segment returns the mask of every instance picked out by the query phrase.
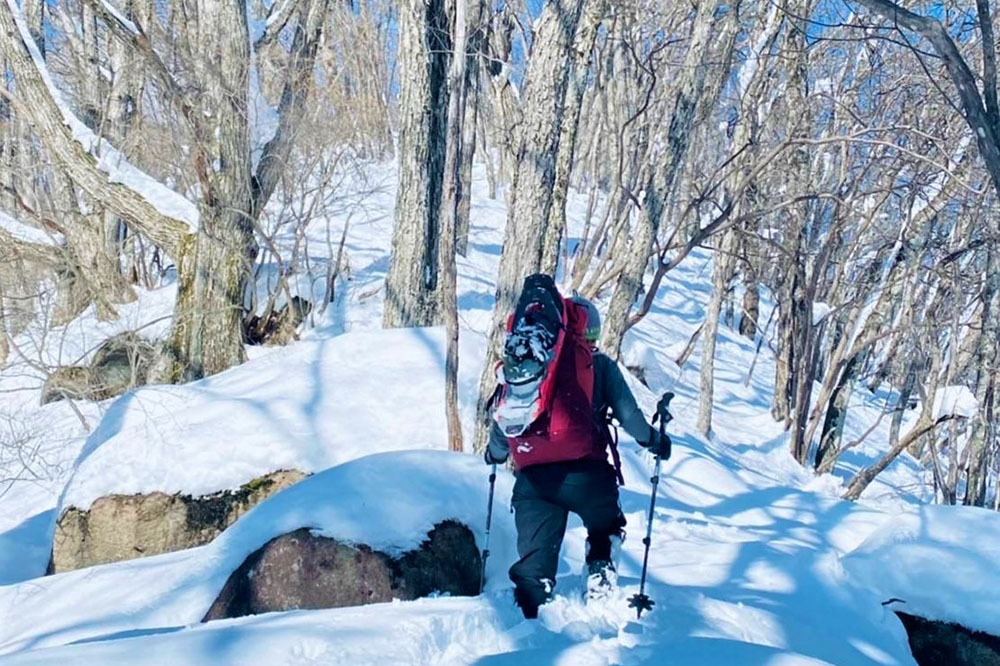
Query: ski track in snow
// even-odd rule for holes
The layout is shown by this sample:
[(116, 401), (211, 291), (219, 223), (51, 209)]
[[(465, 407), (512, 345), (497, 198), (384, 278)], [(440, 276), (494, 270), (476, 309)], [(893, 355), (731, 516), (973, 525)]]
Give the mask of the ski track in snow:
[[(732, 664), (770, 666), (913, 664), (900, 621), (880, 603), (891, 595), (907, 599), (934, 617), (968, 621), (961, 608), (974, 609), (981, 628), (1000, 633), (1000, 613), (984, 585), (977, 590), (950, 588), (947, 567), (917, 567), (943, 556), (963, 565), (963, 580), (980, 580), (997, 560), (1000, 537), (981, 539), (978, 552), (959, 544), (969, 534), (995, 534), (997, 515), (959, 508), (918, 508), (930, 494), (927, 475), (905, 454), (871, 485), (861, 504), (839, 501), (843, 480), (878, 456), (888, 423), (846, 455), (833, 476), (817, 478), (791, 461), (782, 429), (768, 414), (774, 363), (765, 345), (748, 380), (756, 346), (724, 325), (719, 332), (713, 437), (695, 435), (700, 347), (682, 369), (674, 362), (703, 318), (710, 291), (711, 256), (698, 251), (667, 277), (649, 316), (626, 336), (622, 361), (644, 369), (648, 388), (627, 375), (644, 413), (651, 414), (659, 393), (674, 390), (674, 456), (664, 467), (654, 522), (647, 593), (657, 602), (639, 621), (625, 599), (638, 591), (652, 459), (622, 433), (623, 509), (628, 519), (617, 596), (599, 603), (583, 604), (584, 529), (572, 516), (561, 555), (556, 598), (534, 623), (521, 620), (504, 573), (514, 557), (509, 474), (499, 479), (486, 594), (476, 598), (435, 598), (354, 608), (280, 613), (198, 624), (231, 570), (268, 539), (306, 524), (332, 535), (398, 549), (412, 547), (436, 520), (459, 516), (479, 533), (485, 518), (487, 468), (477, 459), (426, 450), (444, 447), (442, 330), (380, 332), (382, 297), (377, 289), (386, 272), (394, 184), (366, 196), (364, 220), (353, 219), (347, 246), (353, 269), (338, 298), (299, 342), (283, 349), (251, 349), (250, 363), (191, 386), (143, 388), (112, 403), (84, 406), (92, 429), (88, 440), (64, 402), (39, 409), (26, 400), (4, 397), (0, 407), (64, 432), (57, 454), (63, 470), (42, 484), (15, 484), (0, 501), (0, 630), (0, 664), (341, 664)], [(57, 505), (83, 505), (108, 492), (199, 492), (237, 486), (278, 461), (319, 473), (257, 507), (211, 544), (195, 549), (41, 578)], [(467, 437), (471, 435), (476, 390), (505, 218), (504, 204), (485, 197), (485, 179), (477, 166), (469, 257), (459, 259), (459, 298), (463, 331), (461, 410)], [(47, 357), (86, 356), (104, 335), (157, 320), (169, 311), (172, 287), (144, 294), (123, 322), (92, 332), (92, 311), (49, 339), (20, 340)], [(845, 429), (845, 441), (861, 436), (876, 418), (883, 396), (856, 391)], [(321, 483), (377, 463), (392, 471), (365, 484)], [(586, 199), (574, 194), (568, 204), (571, 242), (582, 229)], [(338, 230), (344, 219), (316, 221), (309, 231), (311, 247), (325, 247), (328, 223)], [(898, 557), (913, 564), (919, 576), (879, 575)], [(294, 288), (314, 301), (325, 285), (298, 275)], [(37, 401), (37, 383), (0, 374), (0, 388), (27, 387)], [(365, 373), (367, 359), (377, 359), (379, 366)]]

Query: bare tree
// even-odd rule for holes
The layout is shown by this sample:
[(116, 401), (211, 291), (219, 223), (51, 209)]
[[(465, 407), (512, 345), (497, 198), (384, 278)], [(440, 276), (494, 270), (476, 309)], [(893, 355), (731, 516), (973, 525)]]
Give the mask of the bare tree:
[(477, 412), (477, 448), (484, 445), (488, 431), (485, 419), (488, 398), (492, 393), (494, 382), (493, 365), (502, 335), (502, 324), (513, 305), (523, 277), (541, 269), (547, 223), (550, 217), (566, 94), (572, 75), (573, 46), (585, 0), (550, 0), (543, 8), (536, 27), (521, 94), (521, 119), (518, 128), (517, 170), (511, 189), (503, 248), (500, 263), (493, 320), (489, 338), (489, 353), (480, 382), (480, 397)]
[(278, 109), (277, 131), (265, 147), (255, 170), (252, 166), (247, 99), (251, 64), (251, 47), (245, 7), (239, 3), (190, 1), (189, 12), (177, 14), (173, 32), (165, 34), (175, 55), (170, 68), (153, 46), (147, 28), (111, 9), (106, 3), (88, 0), (88, 6), (113, 35), (142, 59), (169, 107), (175, 110), (186, 134), (193, 138), (192, 163), (200, 196), (196, 206), (127, 163), (107, 142), (84, 130), (85, 126), (61, 99), (13, 1), (0, 5), (0, 29), (7, 35), (2, 47), (17, 86), (12, 97), (16, 111), (35, 119), (35, 131), (73, 184), (153, 242), (176, 262), (180, 284), (163, 378), (173, 381), (185, 381), (222, 370), (244, 359), (242, 339), (243, 299), (255, 248), (254, 222), (272, 193), (294, 143), (296, 126), (302, 116), (312, 83), (317, 45), (323, 32), (328, 0), (297, 2), (278, 28), (291, 30), (288, 72)]
[(439, 255), (441, 242), (440, 211), (444, 175), (449, 101), (448, 73), (451, 44), (450, 27), (443, 0), (408, 0), (399, 7), (399, 76), (401, 83), (399, 106), (399, 176), (390, 266), (386, 281), (384, 326), (426, 326), (440, 323)]

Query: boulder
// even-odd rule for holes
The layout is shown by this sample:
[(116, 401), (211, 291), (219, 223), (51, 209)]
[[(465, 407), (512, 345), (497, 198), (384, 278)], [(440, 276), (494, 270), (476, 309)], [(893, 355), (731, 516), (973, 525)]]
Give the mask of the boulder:
[(970, 630), (959, 625), (940, 621), (934, 621), (898, 611), (897, 612), (906, 629), (911, 650), (916, 661), (921, 666), (1000, 666), (1000, 638), (984, 633)]
[(145, 385), (148, 381), (149, 371), (157, 356), (156, 346), (131, 332), (126, 332), (104, 342), (96, 352), (90, 364), (89, 392), (92, 399), (102, 400), (119, 395), (130, 389)]
[(435, 526), (418, 548), (395, 558), (362, 544), (354, 545), (313, 534), (309, 529), (303, 528), (273, 539), (249, 556), (231, 576), (203, 619), (207, 621), (277, 611), (347, 607), (399, 599), (410, 600), (436, 593), (471, 596), (478, 594), (482, 560), (473, 534), (466, 526), (454, 521), (445, 521)]
[(303, 479), (306, 475), (296, 470), (280, 470), (253, 480), (237, 489), (196, 497), (158, 492), (133, 495), (112, 495), (98, 499), (88, 510), (71, 507), (63, 512), (57, 521), (48, 573), (58, 573), (94, 565), (165, 553), (206, 544), (254, 506), (273, 494)]
[(57, 368), (48, 378), (42, 388), (41, 405), (65, 399), (80, 400), (104, 400), (120, 395), (126, 391), (146, 384), (150, 375), (149, 371), (157, 356), (156, 346), (131, 332), (126, 332), (105, 341), (97, 350), (89, 366), (69, 366)]
[(74, 400), (85, 399), (89, 398), (90, 373), (89, 368), (76, 366), (59, 367), (51, 373), (43, 384), (40, 401), (41, 405), (67, 399)]

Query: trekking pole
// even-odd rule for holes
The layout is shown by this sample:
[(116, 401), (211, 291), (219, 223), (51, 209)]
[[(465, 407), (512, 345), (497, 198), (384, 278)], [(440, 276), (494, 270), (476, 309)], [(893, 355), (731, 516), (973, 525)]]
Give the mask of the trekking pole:
[(489, 546), (494, 495), (497, 465), (493, 462), (491, 473), (489, 477), (490, 486), (489, 487), (488, 510), (486, 523), (484, 548), (482, 554), (482, 565), (479, 590), (479, 594), (482, 594), (485, 582), (485, 576), (487, 560), (490, 553)]
[[(644, 591), (651, 543), (652, 526), (658, 487), (660, 470), (662, 460), (660, 455), (656, 455), (653, 475), (650, 479), (652, 486), (649, 510), (648, 514), (646, 535), (643, 541), (645, 549), (640, 584), (640, 592), (629, 598), (629, 607), (637, 609), (637, 619), (640, 619), (644, 610), (651, 611), (655, 603)], [(657, 411), (653, 418), (654, 423), (659, 419), (659, 430), (661, 438), (669, 439), (666, 433), (666, 426), (673, 418), (669, 411), (669, 403), (675, 395), (671, 392), (666, 392), (657, 404)], [(666, 457), (669, 458), (669, 451)]]

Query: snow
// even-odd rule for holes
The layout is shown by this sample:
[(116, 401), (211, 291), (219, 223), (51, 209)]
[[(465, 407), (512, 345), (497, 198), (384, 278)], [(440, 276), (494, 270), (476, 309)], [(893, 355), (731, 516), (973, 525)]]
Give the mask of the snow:
[(917, 510), (890, 519), (844, 560), (844, 566), (857, 581), (874, 589), (886, 600), (894, 598), (903, 600), (892, 605), (896, 609), (927, 618), (958, 623), (971, 629), (1000, 635), (1000, 606), (997, 602), (997, 591), (1000, 587), (1000, 523), (995, 512), (974, 507), (924, 506)]
[[(16, 483), (0, 503), (0, 661), (6, 664), (94, 663), (99, 664), (342, 663), (627, 664), (914, 665), (901, 622), (882, 602), (892, 596), (906, 599), (905, 609), (1000, 633), (988, 592), (997, 589), (998, 514), (975, 510), (921, 505), (934, 495), (931, 475), (905, 453), (880, 475), (857, 504), (839, 500), (845, 480), (885, 452), (889, 420), (878, 422), (887, 394), (853, 391), (843, 439), (868, 438), (842, 456), (833, 474), (817, 478), (790, 458), (785, 430), (769, 416), (775, 364), (771, 351), (721, 325), (717, 346), (714, 433), (706, 440), (696, 430), (701, 344), (681, 367), (675, 363), (704, 316), (711, 292), (711, 254), (699, 248), (665, 278), (648, 317), (625, 335), (624, 365), (641, 368), (648, 386), (625, 372), (643, 413), (651, 414), (660, 393), (674, 390), (673, 456), (663, 469), (653, 522), (647, 591), (657, 605), (638, 621), (626, 602), (639, 588), (653, 461), (622, 431), (620, 445), (625, 481), (620, 501), (628, 522), (616, 596), (599, 603), (582, 602), (585, 532), (578, 518), (571, 516), (559, 562), (555, 600), (531, 623), (514, 608), (505, 569), (515, 560), (509, 473), (498, 473), (486, 593), (472, 598), (442, 597), (341, 609), (279, 613), (201, 624), (200, 620), (232, 571), (267, 539), (302, 527), (395, 552), (413, 547), (437, 521), (452, 517), (468, 524), (483, 545), (488, 469), (477, 455), (447, 453), (443, 401), (444, 335), (440, 329), (379, 330), (395, 188), (388, 165), (374, 165), (373, 187), (337, 214), (275, 234), (280, 245), (302, 232), (314, 253), (353, 216), (346, 244), (352, 270), (338, 284), (336, 301), (312, 315), (313, 328), (286, 348), (250, 348), (251, 361), (227, 372), (186, 386), (149, 386), (100, 405), (80, 404), (91, 423), (86, 440), (67, 405), (16, 405), (36, 422), (62, 423), (67, 432), (58, 452), (67, 469), (43, 485)], [(65, 485), (59, 507), (84, 506), (106, 493), (219, 491), (285, 466), (315, 474), (259, 505), (207, 546), (42, 578), (58, 493)], [(460, 410), (467, 437), (472, 432), (476, 392), (491, 311), (506, 207), (486, 197), (484, 171), (477, 165), (473, 189), (473, 227), (468, 257), (458, 258), (461, 335)], [(81, 356), (113, 328), (88, 314), (36, 344), (39, 357)], [(119, 325), (164, 334), (173, 286), (140, 294)], [(579, 238), (587, 198), (571, 191), (567, 205), (568, 237)], [(311, 257), (320, 270), (290, 277), (296, 291), (316, 298), (325, 258)], [(20, 381), (0, 374), (0, 391)], [(774, 305), (765, 295), (761, 303), (763, 319)]]
[(24, 224), (12, 217), (0, 211), (0, 230), (4, 231), (10, 234), (15, 240), (28, 243), (54, 247), (59, 245), (52, 236), (41, 229)]
[(83, 122), (79, 120), (66, 103), (51, 77), (44, 59), (31, 36), (22, 14), (15, 0), (6, 0), (22, 40), (51, 98), (60, 110), (64, 124), (69, 127), (74, 138), (88, 152), (98, 157), (98, 168), (107, 173), (111, 182), (120, 183), (133, 190), (163, 215), (186, 223), (194, 232), (198, 227), (199, 213), (196, 205), (128, 162), (124, 156), (106, 141), (98, 137)]
[(821, 302), (812, 302), (812, 322), (814, 326), (818, 325), (831, 313), (833, 309), (829, 304)]
[[(447, 519), (457, 520), (479, 532), (485, 523), (488, 468), (477, 457), (457, 455), (444, 451), (411, 451), (373, 455), (318, 473), (258, 505), (209, 545), (187, 551), (66, 573), (0, 589), (0, 610), (19, 609), (7, 617), (0, 628), (0, 653), (19, 649), (30, 643), (36, 646), (57, 645), (115, 632), (152, 630), (179, 624), (198, 624), (231, 573), (251, 554), (273, 538), (307, 526), (316, 534), (349, 543), (363, 543), (394, 556), (418, 547), (435, 524)], [(492, 588), (505, 587), (505, 569), (515, 556), (513, 522), (509, 512), (494, 511), (488, 575)], [(505, 472), (497, 480), (497, 497), (509, 497), (513, 478)]]
[(935, 420), (951, 416), (967, 418), (974, 418), (979, 412), (979, 405), (978, 401), (969, 388), (961, 385), (939, 388), (935, 394), (933, 416)]
[[(400, 329), (388, 331), (350, 333), (332, 338), (317, 335), (288, 350), (273, 351), (227, 372), (188, 385), (144, 387), (124, 396), (112, 405), (101, 423), (89, 437), (61, 499), (59, 513), (70, 507), (88, 509), (94, 500), (106, 495), (160, 492), (200, 495), (236, 488), (250, 480), (281, 468), (313, 473), (360, 456), (383, 451), (416, 448), (439, 448), (447, 433), (443, 410), (432, 407), (444, 401), (443, 362), (445, 351), (443, 329)], [(465, 384), (474, 386), (481, 350), (466, 345)], [(359, 387), (377, 387), (376, 395)]]
[[(512, 518), (505, 506), (513, 479), (502, 470), (498, 479), (486, 594), (475, 598), (446, 598), (308, 613), (291, 612), (202, 625), (197, 624), (233, 569), (270, 538), (306, 526), (322, 534), (395, 552), (414, 547), (435, 522), (451, 517), (471, 526), (482, 540), (488, 468), (475, 456), (437, 451), (394, 452), (368, 456), (315, 475), (260, 504), (212, 543), (197, 549), (80, 570), (0, 588), (0, 650), (11, 664), (68, 661), (112, 664), (127, 663), (140, 653), (167, 663), (240, 663), (251, 653), (282, 655), (277, 663), (309, 663), (303, 654), (320, 660), (350, 658), (353, 663), (468, 663), (489, 655), (498, 662), (551, 663), (556, 656), (571, 664), (582, 658), (656, 663), (666, 653), (679, 664), (705, 664), (705, 654), (733, 663), (849, 664), (911, 664), (900, 622), (880, 606), (878, 597), (848, 582), (834, 553), (855, 546), (855, 534), (885, 517), (872, 509), (789, 489), (769, 489), (742, 480), (685, 436), (667, 472), (654, 526), (648, 590), (658, 607), (637, 622), (625, 599), (637, 591), (643, 545), (637, 537), (627, 539), (619, 569), (622, 589), (606, 603), (582, 603), (584, 530), (573, 518), (559, 567), (558, 598), (543, 608), (538, 623), (523, 622), (513, 606), (504, 569), (514, 559)], [(632, 445), (625, 448), (627, 483), (621, 500), (633, 535), (641, 533), (648, 499), (648, 459)]]
[[(55, 366), (86, 364), (103, 341), (127, 330), (152, 339), (162, 339), (166, 334), (176, 290), (172, 282), (160, 288), (141, 292), (136, 302), (118, 306), (119, 319), (108, 322), (99, 321), (93, 306), (68, 324), (43, 330), (44, 317), (13, 337), (11, 353), (6, 365), (0, 368), (0, 439), (6, 446), (0, 448), (0, 586), (44, 575), (47, 564), (56, 505), (90, 430), (100, 422), (109, 404), (77, 401), (72, 405), (64, 400), (39, 407), (39, 397), (47, 369)], [(12, 453), (9, 444), (21, 441), (20, 448)]]
[(138, 36), (142, 33), (133, 22), (125, 17), (112, 3), (107, 0), (100, 0), (103, 8), (120, 23), (123, 27), (134, 35)]

